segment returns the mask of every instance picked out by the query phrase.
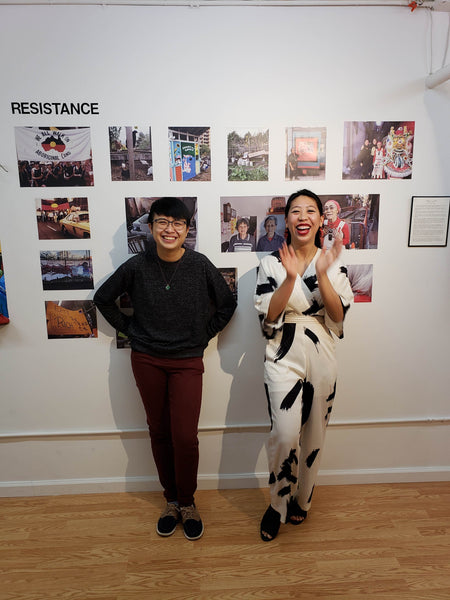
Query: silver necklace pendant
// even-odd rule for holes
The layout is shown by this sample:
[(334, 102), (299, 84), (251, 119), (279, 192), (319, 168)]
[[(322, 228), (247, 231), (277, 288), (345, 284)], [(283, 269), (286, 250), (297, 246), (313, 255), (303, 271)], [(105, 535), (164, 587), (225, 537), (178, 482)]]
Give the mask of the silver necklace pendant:
[(170, 290), (170, 286), (168, 283), (165, 287), (165, 290)]

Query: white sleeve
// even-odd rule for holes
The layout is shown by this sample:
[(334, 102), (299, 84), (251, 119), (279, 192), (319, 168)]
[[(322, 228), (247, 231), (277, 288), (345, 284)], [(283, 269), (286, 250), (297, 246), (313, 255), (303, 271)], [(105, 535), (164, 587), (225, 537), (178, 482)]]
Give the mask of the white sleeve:
[(271, 299), (274, 293), (281, 283), (280, 278), (283, 274), (284, 268), (275, 256), (270, 255), (263, 258), (258, 268), (257, 275), (256, 291), (254, 297), (254, 305), (259, 314), (262, 330), (265, 337), (270, 338), (274, 336), (275, 332), (283, 326), (285, 310), (282, 312), (276, 321), (272, 322), (267, 320), (267, 315)]
[[(347, 272), (347, 268), (340, 262), (336, 262), (328, 269), (327, 274), (334, 289), (339, 296), (340, 297), (344, 312), (344, 319), (346, 313), (353, 301), (353, 293), (350, 284)], [(331, 319), (325, 310), (325, 324), (339, 339), (343, 338), (343, 321), (339, 322), (336, 322)]]

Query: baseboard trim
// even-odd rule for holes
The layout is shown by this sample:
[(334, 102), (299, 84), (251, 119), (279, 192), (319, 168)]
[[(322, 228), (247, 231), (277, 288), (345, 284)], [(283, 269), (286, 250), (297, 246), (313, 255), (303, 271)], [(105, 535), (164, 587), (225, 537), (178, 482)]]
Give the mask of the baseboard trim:
[[(161, 487), (156, 476), (147, 476), (143, 477), (128, 477), (54, 480), (28, 481), (12, 481), (0, 482), (0, 497), (18, 497), (104, 493), (125, 493), (149, 491), (160, 491)], [(434, 467), (340, 470), (324, 470), (319, 472), (318, 485), (342, 485), (444, 481), (450, 481), (450, 467), (440, 467)], [(200, 474), (198, 478), (198, 489), (227, 489), (258, 488), (267, 486), (268, 473), (242, 473), (238, 474)]]

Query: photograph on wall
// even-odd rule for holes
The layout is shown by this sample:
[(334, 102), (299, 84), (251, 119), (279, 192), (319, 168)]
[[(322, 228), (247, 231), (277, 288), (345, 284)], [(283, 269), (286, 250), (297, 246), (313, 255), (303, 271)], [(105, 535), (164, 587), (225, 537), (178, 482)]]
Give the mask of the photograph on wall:
[(4, 325), (10, 322), (7, 302), (6, 291), (5, 279), (3, 259), (2, 255), (1, 242), (0, 243), (0, 325)]
[(237, 303), (238, 297), (237, 271), (237, 268), (233, 267), (218, 267), (218, 270), (222, 275), (234, 297)]
[(347, 266), (347, 270), (350, 283), (354, 296), (354, 303), (372, 302), (373, 271), (373, 264), (360, 264), (354, 265), (352, 264)]
[(333, 244), (336, 235), (342, 236), (344, 248), (355, 249), (376, 249), (378, 246), (379, 194), (324, 195), (320, 196), (322, 202), (324, 219), (322, 230), (322, 246), (329, 247)]
[(285, 238), (285, 224), (284, 213), (287, 197), (283, 196), (228, 196), (220, 198), (221, 208), (221, 252), (272, 252), (280, 248)]
[(326, 127), (295, 127), (293, 128), (286, 128), (286, 151), (285, 174), (286, 180), (325, 180), (326, 149)]
[(168, 128), (169, 156), (169, 171), (170, 181), (211, 181), (210, 127), (189, 127), (173, 126)]
[(47, 331), (48, 339), (83, 338), (98, 338), (96, 309), (92, 300), (81, 300), (59, 301), (45, 301)]
[[(118, 298), (116, 302), (122, 312), (128, 316), (131, 316), (133, 313), (133, 309), (130, 296), (126, 292)], [(128, 337), (125, 333), (116, 330), (116, 345), (117, 349), (130, 348), (130, 341)]]
[(268, 181), (269, 157), (269, 129), (235, 129), (228, 134), (228, 181)]
[(20, 187), (43, 187), (90, 186), (94, 185), (90, 127), (29, 127), (15, 127), (16, 150), (18, 161)]
[(342, 179), (411, 179), (413, 164), (413, 152), (415, 125), (415, 121), (363, 122), (344, 122), (343, 172)]
[(93, 281), (92, 260), (89, 250), (69, 250), (59, 251), (47, 250), (40, 252), (40, 259), (43, 288), (45, 290), (67, 290), (94, 289)]
[(36, 216), (38, 232), (38, 237), (41, 240), (56, 239), (72, 239), (79, 238), (86, 239), (90, 238), (90, 225), (88, 205), (88, 200), (85, 196), (80, 198), (64, 198), (36, 199)]
[[(146, 250), (154, 242), (151, 234), (148, 222), (148, 213), (151, 206), (159, 197), (126, 197), (125, 202), (126, 224), (127, 232), (128, 254), (135, 254)], [(186, 205), (192, 216), (189, 226), (189, 230), (184, 244), (187, 248), (196, 249), (197, 245), (197, 197), (178, 197)]]
[(147, 126), (109, 126), (109, 133), (110, 159), (112, 181), (153, 181), (153, 176), (152, 145), (151, 136), (151, 127)]

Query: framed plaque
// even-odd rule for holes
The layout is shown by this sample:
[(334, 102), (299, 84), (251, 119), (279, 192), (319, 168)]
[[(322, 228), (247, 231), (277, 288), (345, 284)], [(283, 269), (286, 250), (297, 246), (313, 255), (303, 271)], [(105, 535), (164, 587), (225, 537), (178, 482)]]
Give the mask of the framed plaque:
[(408, 247), (442, 247), (447, 246), (449, 224), (450, 202), (450, 196), (412, 196), (409, 234)]

